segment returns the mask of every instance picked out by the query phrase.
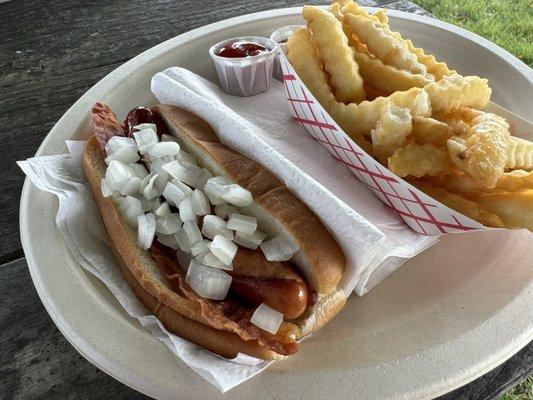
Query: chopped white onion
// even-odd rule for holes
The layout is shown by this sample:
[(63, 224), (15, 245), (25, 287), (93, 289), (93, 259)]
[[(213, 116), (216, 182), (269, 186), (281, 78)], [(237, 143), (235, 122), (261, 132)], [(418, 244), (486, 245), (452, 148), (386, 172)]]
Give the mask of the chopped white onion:
[(218, 177), (209, 178), (204, 186), (204, 191), (213, 205), (219, 205), (227, 202), (221, 198), (222, 195), (225, 191), (226, 186), (231, 184), (230, 180), (222, 176), (216, 176)]
[(213, 240), (209, 247), (211, 252), (221, 261), (226, 265), (230, 265), (232, 262), (237, 252), (238, 247), (229, 239), (221, 235), (216, 235)]
[(139, 131), (144, 130), (148, 130), (146, 129), (152, 130), (155, 132), (157, 132), (157, 128), (155, 124), (149, 123), (141, 123), (141, 124), (134, 126), (133, 129)]
[(288, 237), (277, 236), (271, 240), (261, 243), (260, 247), (268, 261), (286, 261), (290, 259), (299, 249), (299, 247), (293, 240)]
[(161, 172), (157, 173), (157, 177), (154, 182), (154, 187), (157, 189), (158, 193), (162, 193), (169, 179), (169, 174), (162, 170)]
[(122, 197), (113, 199), (118, 205), (120, 213), (126, 221), (128, 225), (137, 226), (139, 216), (145, 214), (141, 204), (140, 200), (134, 197), (130, 196)]
[(132, 163), (134, 164), (130, 164), (130, 166), (134, 172), (136, 176), (142, 179), (148, 175), (148, 171), (144, 165), (136, 163)]
[(207, 252), (203, 257), (196, 257), (197, 260), (201, 260), (202, 264), (203, 264), (209, 267), (226, 270), (233, 270), (233, 268), (232, 264), (228, 265), (227, 265), (223, 262), (211, 252)]
[(201, 231), (203, 235), (212, 240), (216, 235), (221, 235), (231, 240), (233, 239), (233, 232), (226, 228), (226, 221), (222, 220), (221, 218), (214, 215), (206, 215), (203, 219), (202, 231)]
[(188, 221), (183, 224), (177, 235), (178, 243), (181, 250), (185, 251), (189, 251), (194, 245), (202, 240), (202, 235), (195, 221)]
[(178, 248), (176, 252), (177, 260), (180, 267), (185, 271), (187, 271), (189, 265), (192, 259), (190, 253), (182, 251)]
[(171, 180), (172, 184), (173, 184), (184, 192), (186, 196), (188, 196), (192, 195), (193, 191), (190, 187), (176, 179)]
[(163, 217), (167, 215), (171, 214), (171, 210), (168, 203), (166, 202), (164, 202), (159, 205), (159, 206), (154, 212), (155, 216), (159, 217)]
[(262, 303), (254, 312), (250, 320), (251, 323), (264, 330), (272, 334), (276, 334), (283, 320), (283, 314), (273, 309), (266, 304)]
[(179, 230), (181, 225), (181, 221), (177, 213), (172, 213), (156, 219), (156, 232), (159, 234), (170, 235), (175, 234)]
[(177, 250), (178, 248), (178, 243), (176, 235), (166, 235), (160, 234), (158, 235), (157, 236), (157, 241), (168, 247), (174, 249), (172, 250)]
[(234, 239), (235, 243), (243, 247), (247, 248), (251, 250), (256, 250), (261, 243), (262, 243), (266, 236), (263, 232), (256, 230), (254, 233), (249, 235), (244, 233), (236, 232)]
[(197, 162), (195, 157), (191, 154), (180, 149), (179, 153), (174, 157), (183, 165), (197, 165)]
[(192, 196), (192, 205), (195, 215), (200, 216), (209, 214), (211, 210), (211, 206), (207, 197), (201, 190), (195, 189)]
[(161, 142), (153, 144), (146, 149), (146, 154), (152, 159), (166, 157), (171, 156), (173, 157), (179, 152), (180, 148), (179, 144), (175, 142)]
[(137, 144), (138, 149), (141, 154), (145, 154), (148, 148), (152, 145), (158, 142), (158, 137), (156, 133), (156, 130), (152, 129), (144, 129), (133, 133), (133, 135)]
[(106, 155), (110, 155), (118, 150), (122, 148), (129, 148), (137, 152), (137, 145), (134, 139), (132, 138), (120, 136), (112, 136), (108, 141), (105, 147)]
[(227, 228), (242, 233), (249, 235), (253, 234), (257, 228), (257, 218), (240, 214), (234, 213), (229, 218), (227, 222)]
[(179, 210), (179, 214), (182, 221), (196, 221), (196, 216), (193, 210), (192, 201), (191, 197), (187, 196), (180, 202), (178, 206)]
[(133, 170), (128, 165), (116, 160), (112, 160), (106, 171), (105, 178), (107, 183), (112, 190), (120, 191), (124, 185), (126, 185), (130, 179), (134, 174)]
[(171, 135), (166, 134), (162, 134), (161, 139), (162, 142), (175, 142), (179, 144), (177, 138)]
[(141, 182), (140, 178), (136, 176), (132, 176), (128, 181), (122, 188), (119, 193), (125, 196), (128, 195), (134, 196), (138, 194), (139, 192)]
[(157, 197), (150, 201), (151, 205), (151, 207), (150, 211), (154, 212), (158, 209), (161, 204), (160, 198), (158, 197)]
[(213, 176), (206, 168), (202, 168), (202, 169), (199, 176), (196, 180), (193, 186), (194, 187), (198, 189), (203, 190), (207, 182), (207, 180), (212, 178)]
[(230, 275), (221, 270), (208, 267), (195, 260), (191, 260), (187, 272), (185, 282), (201, 297), (214, 300), (221, 300), (225, 298), (231, 284), (232, 279)]
[(202, 256), (209, 252), (209, 246), (211, 242), (211, 241), (204, 239), (202, 241), (198, 242), (191, 247), (190, 250), (192, 256), (196, 257), (202, 255)]
[(152, 172), (159, 173), (164, 172), (163, 168), (162, 167), (169, 162), (166, 158), (164, 158), (149, 160), (145, 157), (144, 161), (146, 162), (151, 173)]
[(238, 213), (238, 210), (234, 207), (226, 203), (218, 205), (215, 206), (215, 214), (220, 217), (220, 218), (225, 219), (229, 218), (232, 214), (237, 213)]
[(156, 223), (154, 215), (152, 213), (149, 213), (138, 216), (138, 238), (137, 243), (142, 249), (147, 250), (152, 244), (155, 235)]
[(140, 200), (141, 204), (142, 207), (144, 212), (148, 212), (152, 211), (152, 202), (143, 196), (139, 194), (133, 197), (135, 197)]
[(227, 202), (236, 206), (242, 207), (250, 205), (253, 201), (251, 193), (247, 190), (236, 184), (232, 184), (225, 187), (223, 192), (220, 197)]
[(127, 147), (121, 147), (105, 158), (105, 162), (108, 166), (112, 160), (117, 160), (122, 162), (128, 164), (136, 163), (140, 158), (136, 148), (134, 149)]
[(182, 187), (187, 185), (180, 184), (184, 186), (178, 186), (174, 181), (167, 183), (164, 190), (162, 194), (165, 199), (172, 205), (176, 206), (187, 197), (186, 190)]
[(147, 176), (146, 176), (141, 183), (140, 188), (144, 197), (150, 200), (151, 200), (159, 196), (160, 194), (154, 184), (154, 183), (158, 176), (158, 174), (151, 174)]
[(163, 165), (163, 170), (167, 171), (172, 177), (190, 186), (195, 186), (200, 178), (202, 173), (202, 169), (196, 166), (187, 164), (183, 165), (178, 161), (174, 161)]
[(120, 194), (119, 193), (119, 192), (115, 190), (111, 189), (111, 187), (110, 187), (104, 177), (101, 180), (101, 190), (103, 197), (107, 198), (110, 197), (114, 197)]

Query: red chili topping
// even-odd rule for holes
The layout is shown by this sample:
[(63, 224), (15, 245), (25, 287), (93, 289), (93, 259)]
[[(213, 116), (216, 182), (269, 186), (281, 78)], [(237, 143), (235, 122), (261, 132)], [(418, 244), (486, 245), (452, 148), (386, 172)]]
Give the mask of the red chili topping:
[(264, 47), (256, 43), (243, 41), (236, 41), (238, 42), (229, 43), (222, 48), (218, 50), (216, 54), (219, 56), (229, 58), (235, 58), (250, 57), (259, 55), (267, 52), (268, 50)]

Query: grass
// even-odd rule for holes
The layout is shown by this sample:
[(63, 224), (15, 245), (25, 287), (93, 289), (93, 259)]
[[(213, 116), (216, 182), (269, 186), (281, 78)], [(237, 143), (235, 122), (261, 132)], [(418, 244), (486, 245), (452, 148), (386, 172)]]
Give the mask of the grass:
[(529, 400), (533, 399), (533, 376), (527, 377), (527, 379), (507, 393), (502, 396), (500, 400)]
[(528, 65), (533, 68), (533, 19), (532, 15), (533, 0), (412, 0), (417, 4), (430, 12), (438, 18), (469, 30), (497, 44), (511, 53)]

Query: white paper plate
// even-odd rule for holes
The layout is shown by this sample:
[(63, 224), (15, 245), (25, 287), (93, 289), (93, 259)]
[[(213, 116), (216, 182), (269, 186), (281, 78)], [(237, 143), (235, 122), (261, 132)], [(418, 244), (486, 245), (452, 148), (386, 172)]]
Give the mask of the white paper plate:
[[(371, 293), (362, 298), (351, 297), (342, 313), (316, 335), (302, 345), (300, 353), (286, 361), (275, 363), (273, 367), (229, 392), (225, 397), (236, 399), (262, 398), (415, 399), (432, 398), (462, 385), (495, 367), (533, 339), (533, 235), (523, 231), (479, 233), (446, 237), (437, 245), (408, 263)], [(201, 379), (168, 351), (166, 347), (125, 314), (114, 299), (98, 280), (79, 267), (65, 251), (55, 229), (54, 221), (57, 205), (53, 196), (40, 191), (26, 181), (22, 194), (20, 219), (22, 242), (35, 286), (47, 310), (59, 328), (76, 349), (90, 361), (115, 378), (144, 393), (160, 399), (224, 398), (219, 392)], [(177, 64), (214, 80), (216, 75), (207, 51), (212, 44), (228, 37), (248, 35), (268, 35), (278, 27), (301, 23), (298, 8), (265, 12), (234, 18), (188, 32), (153, 48), (126, 63), (103, 79), (76, 102), (52, 129), (36, 154), (55, 154), (65, 151), (64, 140), (89, 132), (88, 110), (96, 100), (108, 102), (121, 116), (137, 105), (155, 102), (149, 90), (149, 82), (153, 73)], [(464, 74), (477, 74), (490, 79), (495, 102), (531, 120), (533, 75), (530, 69), (508, 53), (482, 38), (453, 26), (432, 19), (390, 10), (391, 25)]]

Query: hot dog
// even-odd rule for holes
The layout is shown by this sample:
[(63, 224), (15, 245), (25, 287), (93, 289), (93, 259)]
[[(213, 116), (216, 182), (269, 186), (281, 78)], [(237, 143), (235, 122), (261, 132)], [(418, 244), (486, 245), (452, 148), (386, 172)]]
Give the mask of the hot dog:
[[(275, 177), (254, 161), (224, 146), (207, 123), (189, 112), (175, 107), (161, 105), (133, 109), (122, 125), (108, 106), (98, 103), (93, 108), (93, 132), (84, 154), (84, 167), (116, 257), (137, 296), (172, 331), (226, 357), (232, 357), (239, 351), (265, 359), (274, 359), (296, 353), (298, 339), (317, 329), (335, 315), (344, 306), (345, 294), (337, 287), (344, 269), (345, 258), (339, 246), (316, 215)], [(195, 268), (209, 274), (214, 273), (229, 285), (223, 298), (212, 297), (202, 285), (218, 281), (195, 281), (203, 274), (191, 275)], [(109, 151), (118, 142), (114, 137), (133, 138), (141, 154), (136, 156), (131, 150)], [(159, 178), (168, 190), (174, 184), (183, 190), (184, 196), (178, 204), (172, 194), (157, 187)], [(141, 193), (135, 191), (140, 177), (128, 175), (126, 184), (121, 175), (140, 170), (145, 166), (150, 172), (140, 182)], [(214, 215), (218, 207), (226, 206), (233, 211), (226, 222)], [(201, 340), (195, 340), (189, 331), (199, 324), (207, 326)], [(155, 142), (146, 144), (141, 134), (153, 141), (173, 139), (178, 145), (155, 146)], [(272, 322), (266, 315), (284, 320), (273, 329), (263, 324)], [(130, 203), (145, 210), (138, 215), (126, 206)], [(192, 182), (190, 171), (206, 175)], [(221, 190), (219, 194), (207, 189), (211, 183)], [(180, 150), (170, 158), (166, 152), (169, 148), (176, 149)], [(179, 226), (175, 232), (169, 216), (173, 216)], [(179, 183), (180, 169), (189, 168)], [(132, 146), (133, 140), (125, 139), (125, 146)], [(151, 230), (155, 220), (157, 239)], [(217, 297), (222, 289), (216, 288)]]

